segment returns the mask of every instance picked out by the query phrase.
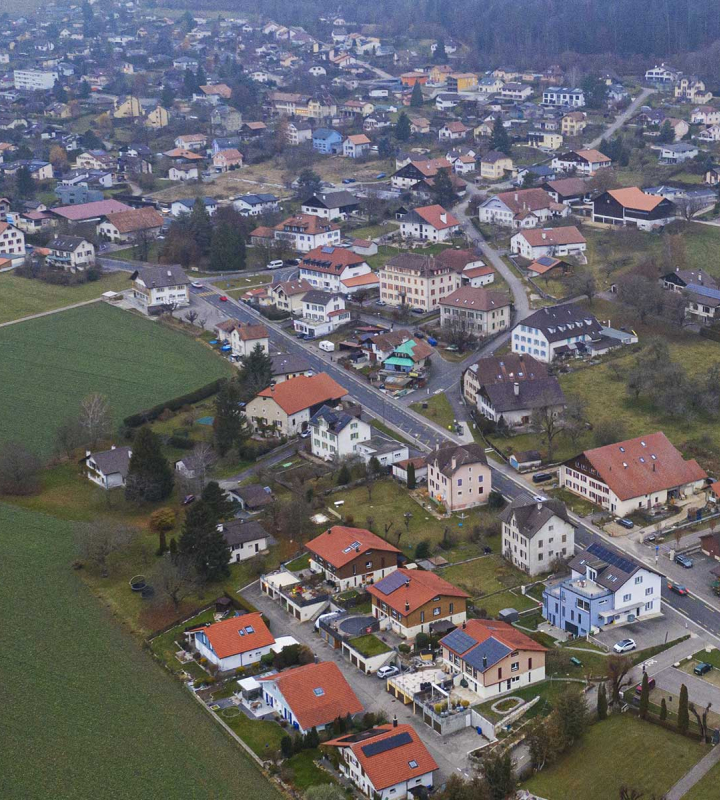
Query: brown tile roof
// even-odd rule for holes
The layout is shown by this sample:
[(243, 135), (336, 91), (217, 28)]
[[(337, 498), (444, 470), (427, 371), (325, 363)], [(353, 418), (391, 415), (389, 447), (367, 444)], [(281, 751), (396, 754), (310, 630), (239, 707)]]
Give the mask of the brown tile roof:
[[(457, 469), (468, 464), (487, 464), (487, 459), (483, 447), (476, 443), (457, 445), (450, 442), (442, 445), (428, 455), (427, 460), (428, 465), (433, 465), (443, 474), (447, 477), (451, 477)], [(455, 469), (453, 469), (453, 460), (455, 460)]]
[(353, 288), (359, 286), (374, 286), (379, 284), (379, 277), (377, 273), (371, 271), (363, 275), (360, 275), (342, 280), (343, 285), (349, 288)]
[[(437, 770), (438, 766), (412, 726), (408, 724), (400, 724), (395, 727), (388, 723), (364, 734), (352, 735), (328, 741), (326, 746), (349, 747), (373, 785), (376, 791), (381, 792), (387, 788)], [(373, 749), (365, 749), (368, 745), (393, 739), (399, 737), (395, 746), (373, 755)]]
[(453, 227), (458, 226), (459, 222), (455, 216), (438, 204), (416, 208), (412, 211), (419, 216), (423, 220), (438, 230), (442, 230)]
[(502, 356), (489, 356), (481, 359), (469, 368), (477, 375), (478, 382), (484, 386), (507, 382), (511, 383), (547, 377), (548, 371), (547, 366), (528, 355), (523, 354), (508, 353)]
[(553, 201), (549, 194), (542, 189), (538, 188), (527, 189), (501, 193), (495, 196), (511, 210), (515, 213), (520, 213), (524, 211), (531, 212), (536, 210), (549, 208)]
[(609, 190), (608, 194), (625, 208), (644, 211), (652, 211), (665, 199), (661, 196), (647, 194), (637, 187), (630, 187), (613, 190)]
[(574, 151), (577, 155), (589, 162), (611, 162), (610, 158), (596, 149), (586, 149)]
[(113, 224), (120, 233), (126, 233), (143, 230), (149, 230), (162, 227), (163, 223), (163, 217), (155, 208), (149, 207), (133, 209), (107, 215), (107, 221)]
[(163, 153), (163, 155), (169, 158), (180, 158), (188, 160), (199, 161), (203, 160), (203, 156), (190, 150), (183, 148), (174, 148)]
[(226, 84), (220, 83), (218, 84), (203, 85), (200, 87), (204, 94), (211, 96), (219, 96), (225, 99), (229, 99), (232, 94), (232, 89)]
[(417, 272), (422, 277), (431, 277), (438, 273), (446, 271), (450, 268), (441, 263), (433, 256), (427, 256), (415, 253), (401, 253), (393, 257), (386, 263), (386, 267), (389, 266), (399, 270)]
[(259, 226), (251, 231), (250, 236), (252, 237), (273, 238), (275, 229), (270, 227), (264, 226)]
[(62, 217), (70, 221), (80, 221), (94, 218), (114, 213), (132, 210), (130, 206), (113, 199), (108, 199), (104, 200), (80, 204), (51, 208), (52, 213)]
[(314, 215), (302, 214), (296, 214), (275, 226), (275, 230), (280, 231), (299, 227), (304, 234), (314, 235), (334, 230), (340, 230), (340, 226), (335, 223), (324, 220)]
[(301, 267), (313, 271), (338, 275), (347, 267), (358, 266), (365, 263), (365, 257), (357, 254), (347, 248), (327, 246), (320, 246), (311, 250), (302, 258)]
[(482, 287), (462, 286), (439, 300), (441, 306), (460, 308), (485, 312), (502, 308), (509, 306), (511, 302), (509, 295)]
[(494, 274), (495, 270), (491, 267), (486, 265), (479, 267), (475, 267), (464, 270), (463, 275), (468, 278), (472, 279), (481, 276)]
[[(388, 576), (380, 580), (376, 584), (367, 586), (367, 591), (380, 603), (385, 603), (403, 616), (410, 614), (439, 596), (446, 596), (462, 598), (469, 598), (468, 594), (434, 573), (420, 570), (412, 570), (400, 568)], [(399, 585), (395, 583), (398, 579), (394, 577), (397, 573), (405, 577), (405, 582)]]
[(373, 533), (365, 529), (341, 526), (332, 527), (309, 542), (305, 546), (311, 553), (319, 556), (336, 568), (343, 566), (368, 550), (380, 550), (387, 552), (399, 554), (401, 551)]
[(412, 161), (412, 165), (422, 173), (426, 177), (432, 177), (436, 175), (438, 171), (442, 169), (449, 170), (453, 167), (451, 164), (446, 158), (442, 157), (441, 158)]
[(370, 144), (371, 140), (364, 134), (355, 134), (347, 137), (348, 141), (355, 145)]
[[(271, 645), (275, 642), (275, 638), (270, 632), (262, 618), (261, 613), (257, 612), (230, 618), (213, 624), (207, 627), (197, 629), (205, 634), (218, 658), (225, 658), (254, 650)], [(247, 631), (248, 627), (252, 628), (252, 632)], [(243, 634), (238, 633), (242, 630)]]
[(300, 279), (302, 280), (280, 282), (272, 286), (272, 291), (276, 291), (280, 289), (289, 297), (305, 293), (313, 289), (312, 285), (305, 279)]
[(586, 240), (576, 226), (567, 226), (563, 227), (539, 229), (530, 229), (519, 232), (531, 247), (535, 247), (574, 244), (585, 244)]
[(269, 677), (258, 679), (262, 681), (271, 681), (275, 683), (301, 727), (306, 730), (330, 723), (341, 716), (357, 714), (363, 710), (363, 706), (337, 665), (333, 662), (329, 661), (297, 667)]
[(468, 264), (478, 262), (483, 263), (482, 258), (470, 250), (450, 248), (446, 248), (436, 255), (436, 261), (441, 264), (451, 267), (455, 272), (462, 272)]
[(327, 401), (338, 400), (348, 394), (347, 390), (341, 386), (325, 372), (312, 376), (299, 376), (283, 382), (273, 387), (269, 387), (261, 391), (258, 396), (272, 398), (282, 409), (286, 414), (291, 415), (299, 411)]
[(677, 487), (707, 478), (707, 474), (694, 459), (686, 461), (662, 431), (586, 451), (584, 455), (602, 479), (621, 501)]
[(259, 324), (239, 323), (235, 328), (241, 340), (245, 341), (260, 340), (258, 339), (268, 338), (268, 329), (263, 325)]

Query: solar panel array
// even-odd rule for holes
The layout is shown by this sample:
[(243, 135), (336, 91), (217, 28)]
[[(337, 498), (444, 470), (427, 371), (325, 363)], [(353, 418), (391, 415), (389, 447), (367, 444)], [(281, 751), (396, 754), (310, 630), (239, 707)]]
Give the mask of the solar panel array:
[(385, 595), (388, 595), (404, 585), (408, 579), (404, 574), (397, 572), (393, 572), (376, 584), (376, 588)]
[(403, 732), (376, 742), (375, 741), (361, 747), (363, 754), (367, 757), (375, 756), (395, 749), (402, 746), (412, 743), (412, 736), (407, 732)]
[(687, 284), (687, 291), (714, 299), (720, 299), (720, 290), (715, 289), (707, 286), (696, 284)]
[(605, 547), (598, 543), (593, 543), (586, 550), (601, 559), (610, 565), (614, 566), (626, 573), (631, 573), (636, 569), (637, 565), (635, 562)]
[(496, 664), (512, 652), (511, 649), (496, 639), (492, 637), (482, 642), (469, 653), (463, 656), (463, 660), (469, 665), (482, 672)]
[(442, 644), (461, 654), (465, 652), (475, 645), (476, 641), (470, 636), (460, 629), (456, 629), (442, 639)]

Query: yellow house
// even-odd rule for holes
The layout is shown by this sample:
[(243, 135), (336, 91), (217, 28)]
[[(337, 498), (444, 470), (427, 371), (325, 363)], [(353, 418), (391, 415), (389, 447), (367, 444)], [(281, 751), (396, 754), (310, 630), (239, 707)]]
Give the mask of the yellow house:
[(693, 76), (691, 77), (682, 77), (675, 86), (674, 93), (675, 98), (683, 101), (701, 104), (705, 104), (710, 102), (712, 98), (712, 93), (705, 90), (705, 83), (697, 77)]
[(488, 180), (497, 180), (505, 178), (507, 172), (512, 172), (514, 168), (512, 158), (500, 152), (494, 151), (490, 151), (481, 158), (480, 173), (481, 177)]
[(455, 91), (459, 93), (473, 91), (477, 89), (478, 83), (477, 75), (473, 73), (451, 73), (447, 79), (447, 83), (448, 87), (451, 91)]
[(155, 129), (165, 128), (169, 123), (169, 115), (167, 110), (159, 105), (149, 113), (145, 122), (145, 126)]
[(563, 116), (561, 123), (561, 131), (564, 136), (578, 136), (584, 131), (587, 126), (587, 121), (586, 114), (581, 111), (572, 111)]
[(144, 116), (144, 113), (140, 103), (139, 98), (132, 96), (127, 96), (123, 101), (116, 101), (116, 105), (113, 114), (113, 118), (135, 118)]
[(530, 131), (528, 134), (528, 144), (541, 150), (552, 151), (558, 150), (563, 145), (563, 136), (559, 133), (547, 131)]
[(448, 76), (451, 72), (451, 68), (447, 65), (434, 65), (429, 73), (429, 81), (434, 84), (445, 84)]

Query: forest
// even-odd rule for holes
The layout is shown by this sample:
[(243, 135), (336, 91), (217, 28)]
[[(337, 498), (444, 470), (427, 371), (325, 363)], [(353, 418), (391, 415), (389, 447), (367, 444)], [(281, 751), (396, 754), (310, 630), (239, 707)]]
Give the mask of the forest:
[[(494, 67), (500, 63), (518, 66), (538, 66), (557, 62), (559, 55), (593, 56), (593, 66), (598, 69), (606, 59), (608, 67), (631, 63), (636, 59), (660, 59), (689, 54), (690, 62), (684, 66), (703, 71), (707, 61), (720, 82), (718, 50), (712, 45), (720, 39), (720, 6), (716, 0), (393, 0), (355, 0), (338, 5), (336, 13), (349, 21), (367, 25), (380, 25), (387, 34), (417, 39), (442, 36), (461, 42), (470, 48), (479, 67)], [(317, 37), (330, 32), (320, 18), (335, 14), (324, 0), (255, 0), (251, 11), (287, 24), (302, 26)], [(232, 0), (164, 0), (160, 5), (194, 10), (223, 10), (240, 13), (251, 10), (245, 3)]]

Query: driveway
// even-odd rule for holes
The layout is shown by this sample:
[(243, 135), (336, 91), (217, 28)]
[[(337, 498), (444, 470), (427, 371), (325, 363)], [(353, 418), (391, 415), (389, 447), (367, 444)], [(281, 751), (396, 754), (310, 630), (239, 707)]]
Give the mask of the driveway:
[(590, 149), (597, 148), (603, 139), (609, 139), (637, 110), (643, 103), (647, 97), (656, 91), (654, 88), (644, 88), (628, 108), (595, 139), (586, 146)]
[(440, 769), (437, 784), (441, 784), (452, 774), (459, 773), (468, 777), (470, 773), (468, 753), (486, 742), (473, 728), (467, 728), (449, 737), (442, 737), (418, 719), (409, 707), (405, 706), (385, 691), (383, 682), (374, 675), (367, 675), (356, 669), (316, 634), (312, 623), (301, 623), (286, 614), (278, 604), (261, 592), (259, 581), (242, 591), (244, 597), (267, 616), (274, 635), (290, 635), (313, 650), (320, 660), (336, 662), (366, 710), (374, 712), (383, 711), (390, 721), (396, 714), (399, 723), (411, 723), (435, 759)]
[(672, 617), (662, 616), (614, 628), (605, 629), (599, 634), (595, 638), (612, 648), (615, 643), (625, 638), (631, 638), (635, 640), (638, 650), (656, 646), (679, 638), (687, 634), (685, 626), (674, 614)]

